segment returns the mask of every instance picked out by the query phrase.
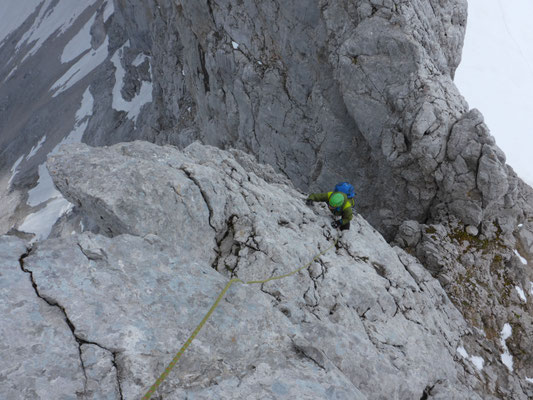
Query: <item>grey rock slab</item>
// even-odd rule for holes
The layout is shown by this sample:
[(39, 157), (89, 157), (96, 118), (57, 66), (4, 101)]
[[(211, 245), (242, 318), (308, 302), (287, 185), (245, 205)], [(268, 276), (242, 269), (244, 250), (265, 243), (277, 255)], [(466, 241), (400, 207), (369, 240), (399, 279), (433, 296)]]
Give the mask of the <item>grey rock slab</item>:
[[(158, 156), (153, 149), (158, 147), (145, 142), (135, 144), (118, 146), (112, 148), (96, 149), (83, 144), (75, 144), (61, 147), (59, 152), (50, 158), (48, 166), (57, 188), (70, 200), (92, 217), (105, 234), (114, 235), (125, 233), (143, 236), (149, 234), (155, 234), (179, 248), (189, 247), (195, 251), (189, 254), (197, 259), (209, 262), (213, 260), (215, 244), (213, 228), (209, 224), (209, 210), (198, 187), (183, 171), (168, 165), (165, 155)], [(95, 180), (95, 175), (101, 178)]]
[(119, 383), (120, 379), (117, 374), (114, 357), (109, 351), (93, 344), (84, 344), (80, 346), (81, 350), (81, 354), (87, 378), (87, 383), (85, 391), (87, 398), (95, 398), (108, 400), (112, 400), (121, 398), (121, 391)]
[(0, 345), (0, 398), (5, 399), (78, 399), (83, 396), (86, 388), (86, 379), (80, 356), (79, 346), (68, 325), (64, 315), (58, 307), (49, 304), (38, 296), (32, 285), (31, 274), (22, 270), (19, 259), (27, 253), (26, 242), (9, 236), (0, 236), (0, 334), (2, 338)]
[[(63, 306), (79, 338), (96, 346), (82, 346), (82, 356), (87, 363), (89, 384), (99, 379), (102, 397), (115, 395), (117, 380), (113, 378), (114, 365), (118, 370), (118, 380), (124, 398), (139, 398), (156, 379), (199, 322), (227, 281), (207, 265), (183, 261), (165, 242), (153, 243), (138, 237), (123, 235), (112, 238), (83, 234), (67, 240), (50, 240), (39, 245), (26, 262), (42, 295)], [(166, 398), (181, 398), (194, 395), (199, 398), (228, 397), (234, 392), (263, 398), (286, 392), (286, 398), (328, 398), (327, 393), (338, 394), (338, 398), (366, 398), (337, 370), (325, 371), (295, 351), (291, 337), (302, 336), (280, 311), (271, 308), (268, 296), (257, 289), (235, 284), (162, 387), (160, 393)], [(79, 244), (91, 240), (107, 253), (107, 259), (90, 259), (81, 250)], [(110, 353), (115, 361), (111, 364)], [(298, 381), (297, 387), (290, 383)]]
[[(70, 176), (70, 169), (77, 175), (87, 159), (104, 163), (108, 156), (129, 164), (126, 172), (161, 169), (181, 176), (200, 193), (205, 211), (202, 222), (216, 241), (216, 257), (212, 265), (222, 276), (208, 267), (212, 260), (196, 256), (199, 250), (184, 239), (170, 243), (162, 232), (171, 227), (157, 225), (157, 221), (179, 221), (188, 211), (174, 207), (156, 208), (157, 218), (141, 214), (136, 217), (135, 224), (153, 226), (152, 232), (142, 238), (122, 235), (109, 239), (88, 234), (76, 236), (76, 244), (64, 247), (57, 241), (48, 241), (36, 250), (40, 265), (54, 265), (40, 271), (36, 263), (31, 265), (40, 289), (64, 306), (80, 338), (100, 345), (114, 354), (121, 379), (123, 393), (135, 393), (141, 388), (133, 382), (151, 380), (155, 376), (149, 367), (161, 370), (162, 365), (150, 357), (163, 351), (160, 337), (171, 335), (173, 318), (190, 318), (198, 303), (190, 302), (178, 311), (172, 306), (185, 288), (178, 283), (185, 279), (192, 298), (203, 298), (207, 286), (198, 279), (208, 273), (217, 283), (235, 276), (245, 281), (258, 280), (289, 273), (311, 261), (315, 255), (329, 248), (328, 252), (296, 275), (227, 294), (226, 301), (235, 306), (250, 303), (250, 290), (256, 295), (270, 317), (264, 323), (273, 324), (283, 322), (292, 333), (283, 346), (296, 347), (301, 355), (327, 374), (342, 371), (344, 380), (368, 397), (393, 395), (401, 398), (421, 396), (427, 385), (441, 378), (453, 383), (461, 391), (475, 397), (461, 379), (462, 366), (454, 361), (455, 349), (466, 330), (466, 324), (438, 283), (410, 255), (397, 253), (359, 214), (354, 218), (350, 231), (343, 232), (336, 247), (332, 245), (338, 233), (330, 227), (331, 217), (325, 205), (304, 206), (305, 196), (286, 183), (284, 178), (237, 151), (229, 152), (194, 142), (183, 151), (134, 141), (98, 150), (81, 145), (63, 148), (62, 153), (49, 161), (59, 187), (84, 209), (93, 210), (95, 202), (85, 202), (85, 190), (92, 190), (105, 204), (120, 196), (132, 202), (126, 209), (134, 209), (139, 204), (136, 197), (125, 194), (123, 186), (117, 186), (114, 195), (98, 188), (101, 174), (83, 180), (86, 189)], [(213, 379), (231, 386), (233, 381), (225, 372), (228, 367), (221, 363), (203, 378), (191, 371), (189, 378), (170, 384), (167, 393), (185, 393), (178, 390), (195, 390), (200, 397), (214, 395), (209, 382)], [(209, 323), (205, 335), (219, 338), (205, 342), (199, 337), (198, 365), (191, 365), (186, 357), (183, 364), (197, 372), (216, 344), (226, 352), (233, 348), (232, 356), (240, 366), (254, 357), (242, 348), (229, 345)], [(233, 337), (244, 345), (259, 346), (272, 341), (267, 331), (258, 336)], [(155, 276), (154, 265), (170, 273), (177, 268), (184, 268), (168, 283)], [(153, 317), (145, 310), (139, 317), (128, 306), (140, 308), (155, 307), (154, 317), (159, 314), (156, 328), (144, 319)], [(153, 180), (153, 191), (162, 194), (169, 178)], [(101, 293), (109, 298), (105, 313), (97, 314)], [(53, 255), (62, 253), (70, 262), (59, 267)], [(82, 287), (88, 297), (81, 301), (70, 301)], [(267, 363), (271, 369), (285, 371), (278, 360)], [(55, 279), (57, 268), (66, 268), (62, 281)], [(192, 323), (186, 322), (179, 336), (185, 336), (186, 327), (193, 329)], [(414, 221), (409, 232), (415, 237), (418, 224)], [(232, 324), (220, 321), (218, 327), (224, 330)], [(439, 235), (446, 235), (446, 229), (439, 226)], [(126, 286), (114, 289), (116, 280)], [(122, 328), (110, 329), (111, 322)], [(153, 260), (144, 261), (151, 252)], [(204, 311), (210, 305), (202, 301)], [(179, 345), (174, 338), (171, 348)], [(96, 163), (92, 169), (100, 171)]]

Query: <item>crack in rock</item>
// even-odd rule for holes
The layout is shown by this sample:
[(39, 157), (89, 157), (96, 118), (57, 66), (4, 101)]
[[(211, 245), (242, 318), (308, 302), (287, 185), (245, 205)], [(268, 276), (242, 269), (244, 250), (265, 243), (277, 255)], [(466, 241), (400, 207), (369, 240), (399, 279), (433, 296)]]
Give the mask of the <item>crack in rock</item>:
[(40, 294), (37, 284), (34, 279), (32, 271), (26, 269), (24, 265), (24, 259), (28, 257), (32, 252), (34, 248), (29, 248), (19, 259), (19, 264), (21, 269), (24, 273), (28, 274), (33, 288), (37, 297), (43, 300), (49, 306), (58, 308), (62, 313), (66, 323), (70, 330), (78, 346), (78, 350), (80, 362), (84, 377), (84, 393), (87, 393), (88, 379), (86, 368), (83, 359), (81, 346), (85, 344), (90, 345), (94, 345), (110, 353), (113, 357), (113, 366), (115, 367), (116, 373), (117, 386), (120, 394), (120, 399), (123, 400), (122, 389), (119, 374), (118, 364), (116, 359), (118, 352), (114, 352), (95, 342), (86, 340), (78, 336), (75, 332), (76, 328), (68, 316), (65, 308), (60, 304), (47, 298)]
[(212, 207), (210, 203), (207, 195), (204, 191), (197, 179), (193, 176), (192, 172), (190, 171), (184, 166), (179, 169), (184, 172), (188, 178), (189, 179), (197, 186), (208, 209), (209, 213), (209, 224), (211, 227), (215, 232), (216, 233), (217, 231), (212, 222), (213, 217), (214, 213)]

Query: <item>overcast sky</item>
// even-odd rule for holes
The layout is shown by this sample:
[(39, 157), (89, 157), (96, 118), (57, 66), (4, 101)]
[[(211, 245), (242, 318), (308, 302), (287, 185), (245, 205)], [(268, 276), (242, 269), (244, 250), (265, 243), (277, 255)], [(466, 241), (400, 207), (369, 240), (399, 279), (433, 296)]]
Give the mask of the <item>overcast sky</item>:
[(455, 77), (455, 82), (471, 108), (478, 108), (485, 117), (486, 122), (498, 145), (507, 154), (507, 162), (528, 184), (533, 185), (533, 158), (531, 154), (533, 145), (533, 0), (468, 0), (468, 21), (462, 60)]

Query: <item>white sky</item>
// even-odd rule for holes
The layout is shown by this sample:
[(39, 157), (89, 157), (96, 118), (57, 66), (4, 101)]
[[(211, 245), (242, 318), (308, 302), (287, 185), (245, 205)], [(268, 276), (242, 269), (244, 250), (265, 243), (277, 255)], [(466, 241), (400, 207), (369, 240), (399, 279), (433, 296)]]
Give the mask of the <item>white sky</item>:
[(462, 61), (456, 73), (455, 82), (471, 108), (478, 108), (485, 117), (485, 121), (500, 148), (506, 153), (507, 161), (522, 179), (533, 186), (533, 162), (531, 154), (533, 142), (533, 125), (530, 120), (533, 109), (533, 21), (533, 0), (468, 0), (468, 20)]

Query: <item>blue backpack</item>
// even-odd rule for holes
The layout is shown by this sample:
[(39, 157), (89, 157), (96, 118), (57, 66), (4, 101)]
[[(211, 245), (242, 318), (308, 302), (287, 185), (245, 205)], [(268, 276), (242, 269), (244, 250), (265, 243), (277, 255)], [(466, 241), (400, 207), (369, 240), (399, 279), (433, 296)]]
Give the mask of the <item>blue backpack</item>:
[(334, 191), (338, 192), (342, 192), (346, 194), (349, 199), (351, 199), (355, 197), (355, 193), (354, 188), (352, 185), (347, 182), (343, 182), (339, 183), (335, 186)]

